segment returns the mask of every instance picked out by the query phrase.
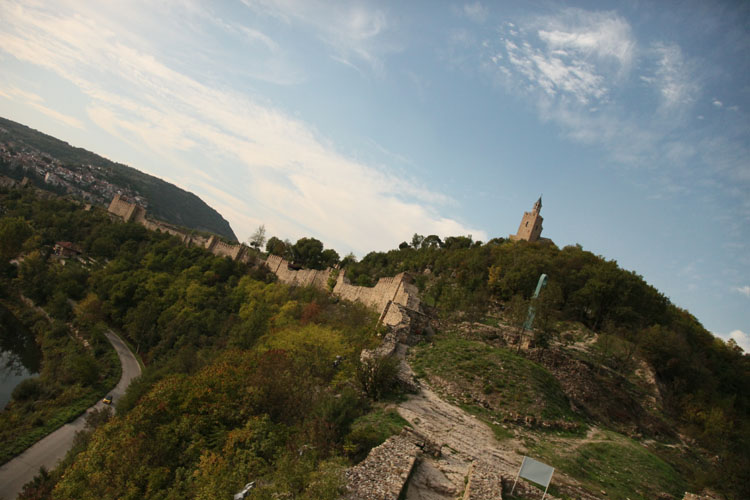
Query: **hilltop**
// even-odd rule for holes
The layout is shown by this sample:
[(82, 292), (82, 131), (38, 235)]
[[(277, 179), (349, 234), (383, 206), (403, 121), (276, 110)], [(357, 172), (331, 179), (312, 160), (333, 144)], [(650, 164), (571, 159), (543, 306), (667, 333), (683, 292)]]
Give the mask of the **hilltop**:
[(124, 194), (149, 210), (150, 215), (169, 223), (193, 229), (217, 234), (231, 241), (238, 241), (227, 220), (197, 196), (172, 184), (128, 166), (114, 162), (84, 149), (75, 147), (65, 142), (10, 120), (0, 117), (0, 173), (18, 180), (28, 176), (39, 187), (63, 194), (70, 194), (97, 204), (107, 205), (116, 193)]
[[(309, 237), (293, 245), (271, 237), (266, 253), (251, 249), (234, 261), (171, 235), (114, 220), (102, 209), (90, 210), (59, 197), (37, 198), (33, 189), (0, 189), (0, 228), (3, 238), (0, 298), (11, 300), (22, 292), (57, 320), (53, 330), (34, 320), (49, 343), (68, 338), (63, 321), (94, 345), (105, 327), (117, 329), (133, 346), (147, 367), (117, 405), (117, 415), (97, 415), (58, 470), (39, 476), (20, 498), (229, 498), (251, 480), (257, 485), (248, 498), (338, 499), (349, 490), (349, 498), (468, 499), (498, 498), (539, 498), (542, 494), (524, 483), (511, 497), (508, 490), (523, 454), (555, 466), (552, 498), (681, 499), (684, 492), (713, 488), (725, 499), (747, 498), (750, 434), (750, 357), (707, 332), (699, 322), (634, 273), (575, 245), (560, 249), (550, 242), (474, 241), (469, 237), (416, 236), (390, 252), (371, 252), (360, 261), (344, 258)], [(44, 425), (47, 417), (33, 412), (52, 406), (62, 381), (50, 375), (13, 397), (3, 429), (13, 436), (13, 425)], [(93, 387), (105, 374), (92, 367), (90, 373), (70, 375), (72, 383)], [(52, 254), (59, 240), (73, 243), (81, 252), (66, 259)], [(541, 273), (549, 277), (539, 298), (531, 297)], [(531, 304), (537, 313), (532, 330), (522, 328)], [(53, 350), (47, 356), (58, 369), (67, 362)], [(373, 495), (386, 489), (394, 495)]]

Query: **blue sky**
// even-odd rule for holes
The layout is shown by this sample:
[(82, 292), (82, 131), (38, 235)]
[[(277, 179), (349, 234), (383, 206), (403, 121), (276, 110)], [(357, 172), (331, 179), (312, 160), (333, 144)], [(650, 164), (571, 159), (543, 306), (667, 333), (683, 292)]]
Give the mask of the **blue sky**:
[(744, 2), (515, 2), (323, 2), (304, 0), (214, 2), (180, 1), (69, 1), (43, 2), (4, 0), (0, 5), (0, 114), (170, 181), (201, 196), (227, 218), (240, 239), (246, 239), (260, 223), (282, 239), (315, 236), (342, 254), (394, 248), (413, 234), (468, 235), (483, 240), (516, 232), (522, 214), (543, 193), (544, 234), (561, 246), (577, 243), (638, 273), (722, 338), (733, 338), (750, 351), (750, 188), (749, 131), (750, 7)]

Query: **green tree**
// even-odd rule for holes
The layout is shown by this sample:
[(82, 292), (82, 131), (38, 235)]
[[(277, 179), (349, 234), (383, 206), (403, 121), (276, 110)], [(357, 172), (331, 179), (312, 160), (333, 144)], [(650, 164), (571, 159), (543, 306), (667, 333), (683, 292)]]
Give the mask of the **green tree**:
[(446, 238), (443, 247), (451, 250), (456, 250), (464, 248), (470, 248), (472, 244), (472, 238), (469, 234), (469, 236), (452, 236)]
[(323, 244), (318, 239), (305, 237), (298, 240), (292, 247), (292, 252), (295, 263), (312, 269), (324, 269), (323, 256)]
[(0, 259), (4, 262), (9, 260), (18, 255), (27, 239), (33, 234), (32, 227), (23, 219), (18, 217), (0, 218)]
[(325, 267), (333, 267), (339, 263), (340, 259), (339, 254), (333, 249), (324, 249), (321, 255), (322, 265)]
[(421, 244), (421, 247), (426, 248), (441, 248), (443, 245), (443, 243), (439, 236), (432, 234), (434, 235), (429, 235), (425, 237)]
[(266, 251), (270, 254), (279, 256), (283, 257), (287, 252), (287, 247), (286, 243), (282, 240), (274, 236), (270, 237), (266, 244)]

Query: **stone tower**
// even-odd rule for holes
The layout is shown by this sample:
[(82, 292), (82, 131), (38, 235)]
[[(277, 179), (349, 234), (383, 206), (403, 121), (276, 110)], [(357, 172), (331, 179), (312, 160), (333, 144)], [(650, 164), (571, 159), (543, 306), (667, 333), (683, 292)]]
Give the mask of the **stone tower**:
[(540, 240), (543, 219), (540, 214), (542, 204), (541, 195), (534, 205), (531, 212), (525, 212), (516, 235), (510, 235), (511, 241), (522, 240), (533, 242)]

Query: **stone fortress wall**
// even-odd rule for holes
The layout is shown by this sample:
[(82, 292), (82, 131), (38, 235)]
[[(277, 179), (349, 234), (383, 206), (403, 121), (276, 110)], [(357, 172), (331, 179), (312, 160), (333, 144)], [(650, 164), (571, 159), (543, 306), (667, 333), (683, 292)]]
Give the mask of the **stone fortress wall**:
[[(394, 277), (381, 278), (374, 287), (352, 286), (343, 271), (338, 274), (332, 293), (343, 299), (364, 304), (380, 313), (379, 322), (391, 327), (410, 324), (410, 312), (421, 313), (421, 304), (419, 300), (417, 290), (408, 274), (401, 273)], [(144, 208), (128, 201), (118, 193), (113, 199), (108, 208), (108, 212), (121, 218), (126, 222), (134, 222), (142, 225), (150, 230), (165, 232), (178, 237), (188, 246), (193, 245), (203, 247), (215, 255), (245, 262), (252, 260), (247, 245), (226, 243), (214, 234), (208, 238), (193, 234), (163, 222), (148, 219)], [(325, 270), (295, 269), (285, 260), (279, 256), (269, 255), (265, 263), (281, 282), (295, 286), (310, 286), (325, 290), (329, 289), (329, 279), (334, 270), (330, 268)]]
[(269, 255), (266, 260), (266, 265), (277, 277), (281, 282), (295, 286), (311, 286), (322, 289), (327, 288), (329, 276), (332, 271), (330, 268), (325, 270), (301, 269), (292, 269), (289, 263), (281, 257), (274, 255)]
[(189, 233), (184, 230), (161, 221), (146, 218), (146, 210), (137, 204), (129, 202), (125, 198), (118, 194), (113, 199), (108, 208), (109, 213), (121, 218), (126, 222), (135, 222), (150, 230), (164, 232), (179, 237), (184, 244), (203, 247), (215, 255), (225, 257), (244, 262), (248, 262), (250, 258), (247, 245), (241, 244), (224, 243), (216, 234), (209, 237)]
[(134, 203), (129, 202), (119, 194), (114, 196), (114, 197), (108, 208), (108, 212), (121, 217), (126, 222), (133, 222), (142, 223), (145, 219), (146, 212), (144, 208)]
[[(338, 274), (332, 293), (342, 299), (361, 303), (376, 310), (380, 313), (380, 323), (390, 326), (400, 325), (408, 321), (409, 311), (421, 313), (421, 305), (416, 287), (407, 273), (401, 273), (393, 277), (380, 278), (374, 287), (355, 286), (351, 284), (343, 271)], [(265, 263), (281, 282), (296, 286), (311, 286), (322, 289), (328, 289), (330, 275), (334, 270), (330, 268), (325, 270), (293, 269), (288, 262), (279, 256), (269, 255)]]

